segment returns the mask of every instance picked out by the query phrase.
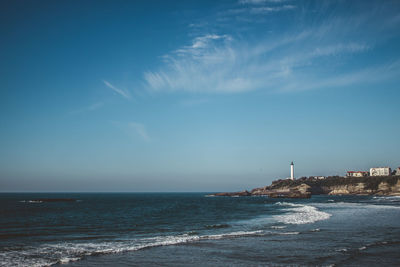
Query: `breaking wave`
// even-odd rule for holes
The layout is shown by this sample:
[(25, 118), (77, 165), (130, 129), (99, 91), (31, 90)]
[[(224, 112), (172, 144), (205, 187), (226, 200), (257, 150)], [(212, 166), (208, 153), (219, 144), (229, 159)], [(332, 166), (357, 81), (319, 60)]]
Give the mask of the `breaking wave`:
[(392, 203), (393, 201), (388, 202), (388, 201), (384, 202), (384, 199), (376, 200), (374, 197), (373, 201), (366, 202), (362, 203), (342, 202), (328, 203), (321, 203), (315, 204), (319, 207), (330, 207), (351, 208), (359, 208), (364, 209), (368, 208), (375, 209), (400, 209), (400, 207), (399, 206), (395, 206), (396, 203)]
[(287, 224), (306, 224), (328, 219), (331, 217), (331, 214), (319, 210), (315, 207), (306, 205), (289, 203), (285, 202), (279, 202), (275, 205), (287, 206), (289, 207), (283, 210), (288, 211), (288, 213), (280, 215), (274, 215), (274, 219), (280, 222)]
[(398, 241), (378, 241), (376, 242), (375, 242), (363, 245), (357, 248), (358, 247), (348, 248), (339, 248), (334, 251), (338, 252), (342, 252), (357, 253), (357, 252), (369, 249), (373, 247), (381, 247), (394, 245), (398, 245), (400, 242)]
[(272, 228), (270, 229), (283, 229), (287, 227), (285, 226), (278, 226), (274, 225), (270, 227)]
[(1, 252), (0, 255), (1, 261), (0, 266), (47, 266), (61, 263), (64, 264), (69, 262), (81, 260), (85, 256), (97, 255), (135, 251), (147, 248), (180, 244), (202, 240), (214, 240), (228, 238), (235, 238), (249, 236), (256, 236), (268, 234), (260, 230), (258, 231), (240, 231), (221, 234), (199, 236), (195, 235), (185, 234), (173, 236), (161, 236), (132, 240), (118, 240), (111, 242), (87, 243), (75, 243), (67, 242), (55, 244), (48, 244), (37, 247), (32, 247), (17, 251), (17, 250)]
[(400, 196), (374, 196), (373, 198), (373, 202), (374, 201), (379, 203), (380, 202), (400, 202)]

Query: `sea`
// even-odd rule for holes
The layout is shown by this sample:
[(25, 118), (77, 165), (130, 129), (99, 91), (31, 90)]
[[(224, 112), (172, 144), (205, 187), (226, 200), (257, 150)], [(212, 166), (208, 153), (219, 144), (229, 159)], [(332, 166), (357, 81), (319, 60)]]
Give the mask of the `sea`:
[[(205, 193), (59, 193), (55, 194), (41, 193), (1, 193), (0, 198), (0, 266), (400, 266), (400, 197), (380, 196), (313, 196), (309, 199), (278, 199), (259, 196), (255, 197), (212, 197)], [(74, 201), (41, 201), (45, 199), (67, 199)]]

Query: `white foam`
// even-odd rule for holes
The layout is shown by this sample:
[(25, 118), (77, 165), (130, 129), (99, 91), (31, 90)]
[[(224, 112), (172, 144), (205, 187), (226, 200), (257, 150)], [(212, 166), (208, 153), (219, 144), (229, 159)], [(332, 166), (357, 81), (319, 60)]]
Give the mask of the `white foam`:
[(375, 204), (369, 202), (365, 203), (361, 203), (341, 202), (336, 202), (334, 203), (321, 203), (315, 204), (316, 206), (321, 207), (335, 207), (354, 208), (360, 208), (364, 209), (368, 208), (379, 209), (400, 209), (400, 206), (389, 205)]
[(235, 237), (252, 236), (256, 235), (260, 235), (264, 233), (264, 231), (260, 230), (256, 231), (240, 231), (228, 233), (223, 234), (209, 235), (201, 236), (200, 239), (219, 239)]
[(288, 226), (271, 226), (272, 229), (283, 229), (287, 227)]
[(297, 235), (301, 233), (299, 232), (285, 232), (281, 233), (278, 234), (282, 235)]
[(36, 200), (31, 200), (25, 201), (27, 200), (23, 200), (18, 202), (25, 203), (41, 203), (44, 201)]
[(173, 236), (161, 236), (130, 240), (117, 240), (113, 242), (85, 243), (67, 243), (47, 244), (37, 247), (28, 248), (22, 251), (9, 251), (0, 253), (1, 262), (0, 266), (33, 266), (38, 267), (43, 266), (47, 266), (59, 263), (63, 264), (81, 259), (85, 256), (89, 256), (95, 254), (107, 254), (134, 251), (146, 248), (162, 246), (174, 245), (202, 240), (233, 238), (245, 236), (253, 236), (266, 234), (267, 232), (261, 231), (244, 231), (230, 232), (222, 234), (200, 236), (185, 234)]
[(61, 258), (60, 261), (61, 264), (65, 264), (71, 262), (80, 260), (82, 258), (76, 257), (64, 257), (66, 258)]
[(282, 215), (278, 215), (274, 216), (274, 219), (280, 222), (287, 224), (306, 224), (328, 219), (331, 217), (331, 214), (325, 212), (319, 211), (316, 207), (305, 205), (289, 203), (282, 202), (284, 203), (277, 202), (278, 205), (284, 205), (292, 207), (285, 209), (288, 213)]
[(400, 196), (375, 196), (374, 195), (373, 200), (379, 202), (383, 201), (394, 202), (400, 202)]
[(297, 205), (297, 204), (286, 202), (276, 202), (275, 205), (284, 206), (293, 206)]

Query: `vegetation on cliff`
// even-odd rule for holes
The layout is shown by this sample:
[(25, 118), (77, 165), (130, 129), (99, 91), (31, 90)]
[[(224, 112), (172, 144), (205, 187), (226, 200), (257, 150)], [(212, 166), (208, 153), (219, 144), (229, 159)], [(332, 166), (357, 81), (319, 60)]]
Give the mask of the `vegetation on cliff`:
[(384, 176), (362, 177), (346, 177), (333, 176), (321, 179), (314, 177), (304, 177), (294, 180), (286, 179), (273, 181), (271, 185), (254, 189), (250, 191), (231, 192), (212, 194), (215, 196), (264, 196), (286, 198), (308, 198), (312, 195), (324, 194), (339, 195), (400, 195), (400, 176)]
[(285, 180), (279, 180), (273, 181), (271, 185), (267, 188), (272, 189), (277, 189), (287, 187), (293, 187), (298, 186), (302, 184), (306, 184), (314, 188), (330, 187), (337, 186), (352, 185), (356, 185), (363, 182), (365, 189), (378, 190), (379, 184), (383, 182), (388, 184), (389, 186), (393, 186), (400, 180), (400, 176), (380, 176), (358, 177), (347, 177), (331, 176), (324, 179), (319, 179), (311, 177), (310, 178), (304, 177), (294, 180), (287, 179)]

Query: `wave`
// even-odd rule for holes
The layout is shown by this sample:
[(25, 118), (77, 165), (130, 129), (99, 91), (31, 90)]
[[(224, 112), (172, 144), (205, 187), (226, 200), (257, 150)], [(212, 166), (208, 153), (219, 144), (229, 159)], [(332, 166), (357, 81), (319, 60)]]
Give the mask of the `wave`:
[(379, 201), (374, 202), (368, 201), (370, 202), (357, 203), (349, 202), (345, 202), (325, 203), (317, 203), (316, 206), (321, 207), (331, 207), (352, 208), (359, 208), (366, 209), (364, 208), (383, 209), (400, 209), (400, 206), (394, 204), (398, 204), (396, 203), (391, 203)]
[(380, 202), (386, 201), (387, 202), (400, 202), (400, 196), (374, 196), (373, 198), (373, 202), (374, 201), (379, 203)]
[(26, 203), (35, 203), (52, 202), (79, 202), (82, 200), (79, 200), (71, 198), (39, 198), (41, 199), (26, 200), (28, 201), (24, 200), (23, 200), (19, 202)]
[(66, 257), (61, 259), (60, 258), (59, 263), (64, 264), (71, 262), (80, 260), (82, 258), (76, 257)]
[[(87, 256), (91, 256), (117, 253), (130, 252), (148, 248), (181, 244), (206, 240), (215, 240), (226, 239), (255, 236), (278, 235), (297, 235), (301, 232), (279, 232), (263, 230), (255, 230), (253, 231), (236, 231), (217, 234), (203, 235), (199, 235), (195, 232), (189, 232), (185, 234), (176, 235), (160, 236), (136, 239), (125, 240), (117, 239), (112, 241), (94, 242), (89, 241), (53, 243), (44, 244), (37, 247), (27, 247), (21, 250), (9, 250), (0, 252), (0, 266), (32, 266), (36, 267), (63, 264), (80, 260)], [(278, 229), (282, 229), (287, 226), (274, 226)]]
[(297, 235), (301, 233), (299, 232), (285, 232), (281, 233), (278, 234), (282, 235)]
[(326, 212), (320, 211), (315, 207), (306, 205), (298, 204), (283, 202), (277, 202), (276, 205), (286, 206), (290, 207), (283, 210), (288, 211), (288, 213), (281, 215), (274, 215), (274, 219), (280, 222), (287, 224), (306, 224), (329, 219), (332, 215)]
[(161, 236), (131, 240), (117, 240), (110, 242), (88, 243), (78, 243), (66, 242), (54, 244), (48, 244), (37, 247), (32, 247), (17, 251), (16, 250), (10, 251), (0, 252), (0, 266), (35, 266), (33, 267), (48, 266), (58, 264), (63, 264), (74, 261), (78, 261), (87, 256), (127, 252), (131, 251), (135, 251), (147, 248), (172, 245), (175, 245), (203, 240), (215, 240), (227, 238), (235, 238), (249, 236), (258, 236), (270, 233), (260, 230), (258, 231), (241, 231), (210, 235), (203, 235), (203, 236), (187, 234), (166, 236)]
[(267, 233), (261, 230), (256, 230), (258, 231), (240, 231), (228, 233), (211, 235), (207, 235), (199, 237), (200, 240), (213, 239), (220, 239), (237, 237), (254, 236), (264, 235)]
[(375, 242), (363, 245), (357, 248), (358, 247), (348, 248), (341, 248), (334, 250), (337, 252), (356, 253), (360, 253), (360, 251), (366, 250), (373, 247), (382, 247), (387, 246), (396, 245), (400, 244), (400, 242), (398, 241), (379, 241)]
[(400, 196), (374, 196), (373, 199), (380, 199), (384, 198), (389, 199), (400, 199)]
[(287, 227), (288, 226), (274, 226), (276, 225), (270, 227), (273, 229), (283, 229)]

